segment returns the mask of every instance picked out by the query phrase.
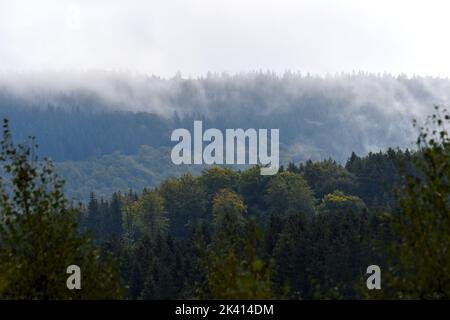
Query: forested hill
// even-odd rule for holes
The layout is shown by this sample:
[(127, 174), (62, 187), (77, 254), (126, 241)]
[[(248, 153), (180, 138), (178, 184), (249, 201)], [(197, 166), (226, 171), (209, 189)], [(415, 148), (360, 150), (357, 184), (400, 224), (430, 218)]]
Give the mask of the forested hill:
[(322, 78), (289, 73), (279, 76), (269, 73), (256, 73), (233, 76), (223, 75), (210, 75), (204, 78), (188, 79), (177, 77), (170, 79), (118, 73), (85, 73), (67, 75), (0, 75), (0, 116), (9, 118), (16, 136), (20, 139), (32, 134), (39, 139), (41, 152), (57, 160), (81, 160), (118, 151), (127, 154), (136, 153), (141, 145), (145, 144), (153, 147), (170, 146), (170, 131), (178, 126), (191, 128), (193, 119), (203, 119), (206, 127), (231, 128), (281, 128), (281, 142), (288, 146), (286, 153), (299, 160), (331, 157), (344, 162), (352, 151), (362, 154), (390, 147), (403, 147), (409, 145), (415, 135), (412, 130), (411, 122), (413, 118), (421, 119), (432, 110), (434, 104), (447, 105), (450, 100), (450, 83), (449, 79), (392, 77), (388, 75), (378, 76), (367, 74), (342, 75)]
[(224, 74), (192, 79), (179, 76), (169, 79), (126, 73), (80, 72), (69, 74), (20, 74), (0, 75), (0, 117), (9, 118), (16, 140), (23, 141), (29, 134), (37, 137), (41, 155), (47, 155), (58, 162), (62, 175), (68, 179), (67, 194), (87, 197), (87, 192), (82, 186), (89, 179), (89, 186), (103, 194), (126, 187), (139, 189), (144, 185), (155, 185), (165, 177), (180, 173), (179, 169), (167, 162), (171, 146), (170, 133), (174, 128), (185, 127), (192, 130), (193, 120), (203, 120), (204, 127), (229, 128), (280, 128), (280, 150), (282, 163), (332, 158), (343, 164), (353, 151), (363, 156), (371, 151), (385, 150), (389, 147), (409, 148), (416, 135), (411, 124), (413, 119), (423, 119), (425, 114), (429, 114), (434, 104), (447, 105), (450, 100), (450, 81), (446, 79), (417, 77), (411, 78), (359, 73), (324, 77), (287, 73), (281, 76), (270, 73), (250, 73), (232, 76)]

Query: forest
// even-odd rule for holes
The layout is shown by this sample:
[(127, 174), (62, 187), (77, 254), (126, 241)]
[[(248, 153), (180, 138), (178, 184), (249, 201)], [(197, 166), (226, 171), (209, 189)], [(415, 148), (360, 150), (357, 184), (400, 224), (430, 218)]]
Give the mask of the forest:
[(210, 73), (204, 77), (188, 78), (178, 75), (169, 79), (139, 74), (89, 71), (82, 73), (31, 74), (0, 76), (0, 119), (8, 118), (16, 141), (25, 141), (29, 135), (36, 136), (39, 144), (38, 154), (42, 157), (47, 156), (55, 162), (58, 172), (66, 182), (64, 191), (68, 198), (87, 202), (91, 191), (95, 191), (98, 197), (110, 198), (113, 192), (130, 188), (141, 191), (144, 187), (157, 187), (165, 178), (178, 177), (187, 172), (197, 175), (206, 167), (198, 166), (174, 166), (167, 155), (174, 145), (170, 140), (171, 132), (178, 128), (192, 129), (194, 120), (203, 120), (204, 129), (217, 128), (223, 131), (228, 128), (280, 129), (280, 163), (304, 163), (309, 160), (318, 161), (331, 158), (343, 166), (351, 154), (366, 155), (370, 152), (387, 151), (389, 147), (415, 150), (414, 138), (417, 133), (411, 125), (413, 119), (423, 119), (433, 112), (433, 105), (450, 105), (450, 81), (444, 78), (395, 76), (387, 74), (353, 73), (320, 77), (307, 74), (287, 72), (279, 75), (268, 72), (245, 73), (234, 75)]
[[(242, 170), (217, 167), (206, 168), (198, 175), (188, 173), (162, 180), (157, 186), (113, 193), (110, 198), (99, 197), (93, 189), (86, 204), (67, 201), (63, 191), (63, 181), (57, 175), (52, 161), (37, 161), (34, 142), (17, 145), (13, 143), (8, 121), (4, 122), (0, 158), (2, 163), (0, 245), (0, 298), (99, 299), (378, 299), (448, 299), (450, 295), (450, 256), (448, 252), (450, 229), (449, 213), (450, 177), (450, 143), (447, 129), (450, 121), (448, 112), (437, 107), (423, 126), (416, 123), (419, 133), (415, 151), (394, 149), (362, 156), (352, 153), (344, 165), (332, 159), (299, 163), (291, 162), (273, 176), (262, 176), (258, 166)], [(76, 262), (83, 270), (83, 290), (72, 292), (65, 289), (65, 266)], [(383, 271), (383, 290), (368, 291), (365, 285), (365, 273), (368, 265), (378, 265)]]
[(344, 167), (331, 160), (296, 165), (292, 162), (273, 177), (261, 176), (258, 166), (242, 171), (216, 167), (204, 170), (198, 177), (188, 174), (163, 181), (158, 187), (141, 192), (115, 193), (110, 200), (98, 199), (93, 192), (86, 207), (80, 210), (79, 224), (83, 231), (92, 231), (102, 248), (125, 263), (121, 267), (122, 284), (128, 288), (129, 297), (135, 299), (223, 298), (262, 299), (279, 297), (293, 299), (338, 298), (354, 299), (362, 297), (356, 286), (365, 274), (367, 266), (375, 264), (385, 267), (388, 263), (381, 248), (394, 238), (387, 216), (390, 208), (395, 207), (394, 188), (400, 186), (402, 181), (399, 166), (410, 163), (412, 158), (411, 153), (392, 149), (385, 153), (370, 154), (364, 157), (352, 155)]

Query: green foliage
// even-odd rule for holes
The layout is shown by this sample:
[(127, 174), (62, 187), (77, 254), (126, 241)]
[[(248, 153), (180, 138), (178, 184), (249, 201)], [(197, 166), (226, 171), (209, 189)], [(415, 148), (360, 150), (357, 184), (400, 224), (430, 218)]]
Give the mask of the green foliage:
[(179, 176), (189, 171), (200, 175), (203, 166), (190, 166), (187, 171), (186, 168), (174, 165), (170, 158), (170, 148), (166, 147), (155, 148), (154, 146), (143, 145), (138, 149), (136, 154), (125, 154), (118, 152), (87, 159), (80, 161), (65, 161), (56, 163), (56, 167), (58, 171), (67, 181), (65, 189), (68, 197), (80, 201), (84, 201), (89, 200), (89, 195), (92, 190), (95, 190), (97, 196), (105, 198), (111, 196), (114, 192), (125, 191), (131, 188), (135, 190), (142, 190), (147, 187), (155, 187), (165, 179), (171, 176)]
[(164, 201), (158, 192), (154, 191), (151, 191), (144, 193), (140, 200), (135, 204), (135, 210), (137, 211), (136, 218), (136, 224), (142, 233), (151, 233), (155, 234), (159, 232), (163, 233), (167, 232), (169, 224), (169, 219), (168, 219), (166, 210), (164, 206)]
[(115, 192), (112, 196), (108, 209), (107, 217), (105, 218), (104, 231), (107, 235), (120, 236), (122, 233), (122, 205), (120, 199), (120, 195)]
[(338, 190), (325, 196), (318, 208), (318, 213), (313, 222), (311, 241), (315, 243), (312, 247), (312, 254), (318, 258), (312, 260), (311, 275), (314, 284), (317, 284), (315, 295), (322, 291), (322, 296), (359, 298), (359, 294), (354, 286), (358, 283), (358, 278), (364, 275), (368, 265), (383, 262), (377, 259), (376, 252), (372, 246), (374, 240), (378, 239), (377, 230), (379, 226), (373, 223), (375, 214), (368, 211), (366, 205), (359, 197), (346, 195)]
[(213, 215), (213, 220), (216, 236), (222, 238), (231, 243), (240, 237), (241, 233), (246, 222), (243, 215), (246, 211), (246, 207), (239, 195), (227, 189), (220, 189), (218, 192), (213, 201), (213, 207), (212, 211)]
[(248, 214), (256, 217), (261, 220), (263, 220), (266, 209), (266, 204), (264, 200), (264, 194), (261, 190), (266, 190), (267, 186), (271, 179), (271, 176), (261, 175), (261, 170), (260, 166), (255, 166), (251, 168), (242, 172), (240, 175), (238, 191), (243, 198), (248, 208)]
[(138, 241), (136, 247), (131, 251), (132, 257), (131, 276), (128, 280), (131, 297), (142, 299), (171, 299), (175, 297), (181, 297), (184, 283), (179, 279), (183, 279), (183, 274), (189, 268), (185, 264), (185, 260), (183, 257), (183, 253), (179, 243), (175, 242), (169, 235), (158, 234), (154, 235), (150, 234), (146, 234)]
[[(327, 194), (337, 190), (342, 190), (343, 192), (352, 193), (357, 187), (356, 177), (340, 165), (336, 163), (336, 161), (330, 159), (328, 160), (315, 162), (307, 161), (304, 165), (300, 165), (298, 169), (293, 170), (303, 174), (305, 179), (314, 192), (315, 197), (319, 199), (323, 198)], [(292, 164), (289, 169), (292, 170)]]
[[(346, 195), (339, 191), (326, 195), (317, 209), (317, 214), (309, 218), (301, 213), (289, 216), (285, 220), (282, 225), (283, 227), (277, 238), (273, 252), (276, 263), (274, 275), (274, 280), (277, 292), (282, 292), (287, 289), (287, 296), (291, 298), (313, 299), (324, 298), (358, 298), (358, 293), (353, 287), (364, 273), (364, 266), (370, 265), (375, 260), (376, 254), (371, 247), (371, 243), (378, 236), (376, 223), (371, 225), (373, 215), (369, 213), (364, 203), (358, 197)], [(368, 232), (370, 227), (374, 229), (372, 234)], [(271, 229), (275, 228), (272, 221)]]
[[(5, 119), (3, 126), (3, 139), (1, 143), (0, 160), (2, 164), (2, 175), (0, 183), (0, 299), (84, 299), (117, 298), (121, 296), (121, 291), (118, 285), (118, 274), (110, 258), (102, 257), (98, 251), (85, 236), (79, 235), (75, 221), (76, 211), (68, 205), (62, 191), (63, 181), (58, 178), (50, 161), (38, 162), (34, 152), (36, 146), (31, 138), (32, 147), (21, 144), (14, 146), (8, 124)], [(67, 267), (74, 264), (80, 266), (82, 278), (82, 290), (67, 290), (66, 283), (68, 275), (66, 271)]]
[[(360, 197), (368, 205), (372, 207), (385, 208), (393, 207), (397, 206), (397, 197), (394, 190), (407, 182), (403, 179), (405, 174), (411, 174), (414, 170), (412, 163), (413, 154), (408, 151), (396, 150), (389, 148), (386, 152), (370, 153), (364, 157), (359, 157), (353, 152), (347, 162), (345, 168), (356, 177), (357, 187), (354, 191), (354, 194)], [(401, 172), (402, 167), (405, 172)]]
[(236, 190), (238, 183), (239, 174), (231, 169), (228, 168), (214, 167), (211, 168), (203, 171), (201, 177), (200, 175), (200, 180), (204, 187), (207, 193), (207, 199), (210, 203), (220, 189), (225, 189)]
[(243, 215), (246, 211), (246, 207), (240, 196), (228, 189), (220, 189), (214, 198), (213, 203), (213, 215), (214, 231), (213, 238), (208, 246), (200, 265), (206, 274), (203, 285), (198, 290), (200, 296), (216, 299), (273, 299), (271, 276), (271, 264), (263, 260), (258, 252), (262, 243), (262, 234), (254, 222), (246, 219)]
[(188, 233), (189, 227), (196, 223), (197, 220), (206, 218), (206, 206), (207, 202), (205, 189), (201, 183), (199, 178), (194, 178), (191, 174), (186, 174), (177, 179), (171, 178), (162, 182), (158, 189), (159, 192), (164, 200), (164, 204), (167, 210), (170, 221), (170, 231), (175, 236), (186, 236)]
[(356, 196), (346, 195), (342, 192), (337, 190), (332, 193), (326, 195), (322, 200), (318, 208), (318, 214), (337, 214), (341, 213), (344, 214), (353, 213), (357, 213), (361, 214), (365, 212), (367, 208), (364, 202), (360, 198)]
[[(385, 248), (394, 238), (396, 242), (394, 267), (389, 278), (383, 274), (386, 296), (440, 298), (447, 294), (448, 278), (438, 267), (447, 262), (445, 245), (448, 241), (447, 215), (448, 203), (448, 144), (435, 139), (422, 148), (418, 154), (393, 150), (361, 157), (352, 154), (344, 168), (332, 160), (312, 162), (297, 166), (292, 163), (286, 169), (273, 176), (261, 176), (258, 165), (242, 172), (216, 166), (205, 171), (198, 177), (188, 174), (162, 181), (159, 186), (142, 192), (114, 193), (110, 201), (92, 193), (89, 202), (78, 211), (66, 204), (57, 178), (49, 178), (53, 171), (50, 162), (34, 162), (21, 173), (17, 183), (28, 179), (37, 182), (28, 190), (41, 190), (21, 194), (21, 198), (13, 199), (11, 172), (8, 165), (1, 176), (4, 204), (15, 203), (18, 209), (5, 208), (5, 212), (22, 212), (29, 202), (36, 212), (65, 212), (58, 215), (48, 213), (49, 222), (23, 220), (20, 227), (33, 244), (17, 248), (21, 253), (16, 256), (11, 254), (13, 246), (2, 246), (3, 253), (10, 256), (1, 262), (0, 292), (11, 298), (13, 284), (25, 293), (26, 287), (37, 288), (26, 293), (38, 298), (43, 277), (19, 279), (18, 271), (31, 263), (39, 275), (50, 273), (67, 259), (74, 259), (90, 270), (98, 289), (83, 287), (85, 295), (74, 293), (69, 298), (100, 296), (101, 285), (96, 282), (102, 280), (106, 286), (119, 283), (127, 289), (127, 297), (134, 299), (174, 299), (185, 298), (254, 299), (288, 298), (293, 299), (353, 299), (372, 295), (357, 289), (363, 287), (367, 265), (376, 264), (387, 270), (388, 264)], [(152, 148), (144, 148), (138, 163), (127, 156), (125, 166), (137, 174), (151, 162)], [(21, 214), (13, 219), (2, 217), (3, 243), (17, 241), (22, 236), (8, 226), (21, 221)], [(62, 253), (62, 262), (45, 262), (35, 258), (34, 252), (47, 259), (51, 249)], [(120, 263), (120, 280), (116, 275), (105, 256), (114, 255)], [(96, 237), (95, 243), (101, 245), (102, 253), (95, 249), (85, 236), (79, 235), (90, 230)], [(405, 185), (401, 201), (396, 201), (392, 187)], [(32, 180), (24, 172), (32, 172), (32, 167), (38, 172), (50, 172), (42, 179), (37, 174)], [(101, 267), (109, 275), (116, 280), (108, 282), (99, 275)], [(38, 230), (50, 247), (45, 247), (33, 230)], [(418, 280), (421, 292), (414, 291), (411, 283)], [(69, 255), (60, 245), (74, 250), (78, 254)], [(401, 175), (400, 166), (411, 176), (408, 180)], [(59, 296), (49, 289), (45, 297)], [(414, 159), (420, 162), (416, 169), (410, 163)], [(39, 262), (39, 268), (34, 266), (30, 257)], [(437, 131), (431, 134), (447, 139)], [(411, 230), (423, 236), (416, 239)], [(75, 218), (80, 222), (77, 233)], [(67, 279), (65, 272), (57, 277)], [(132, 174), (124, 170), (123, 177)], [(110, 298), (117, 292), (112, 288)], [(155, 181), (148, 178), (148, 185)], [(426, 214), (414, 214), (418, 210)]]
[(309, 255), (308, 250), (308, 223), (304, 213), (297, 213), (287, 217), (283, 230), (278, 237), (273, 253), (275, 261), (274, 280), (276, 287), (276, 292), (279, 294), (287, 290), (288, 292), (288, 297), (297, 299), (305, 296), (306, 294), (308, 279), (308, 259)]
[[(358, 196), (360, 190), (356, 189), (351, 193), (334, 190), (324, 196), (320, 202), (316, 202), (313, 194), (338, 185), (349, 186), (338, 177), (359, 179), (367, 173), (360, 168), (354, 177), (330, 160), (319, 164), (309, 163), (306, 170), (291, 164), (287, 170), (274, 176), (261, 176), (257, 166), (241, 172), (216, 167), (205, 171), (197, 178), (190, 174), (165, 180), (158, 188), (138, 194), (131, 192), (119, 196), (123, 233), (113, 251), (116, 255), (121, 257), (121, 283), (128, 288), (128, 297), (149, 299), (191, 297), (222, 297), (235, 295), (241, 297), (258, 297), (254, 292), (255, 285), (267, 288), (267, 296), (308, 299), (329, 298), (361, 298), (361, 293), (356, 287), (364, 283), (365, 271), (368, 265), (377, 264), (386, 269), (386, 255), (382, 250), (393, 238), (386, 208), (370, 207)], [(106, 220), (113, 205), (98, 200), (95, 206), (87, 206), (89, 212), (98, 206), (100, 225), (107, 225)], [(329, 175), (334, 182), (318, 181), (315, 185), (318, 190), (312, 190), (304, 177), (306, 173), (320, 180), (327, 180)], [(368, 158), (354, 158), (353, 163), (365, 162), (368, 169), (374, 167), (371, 161), (378, 161), (377, 156)], [(265, 231), (247, 234), (251, 223), (255, 223)], [(401, 163), (405, 155), (394, 153), (389, 156), (396, 163)], [(253, 269), (251, 261), (261, 261), (264, 267), (260, 271)], [(153, 222), (155, 217), (163, 217), (162, 224)], [(231, 283), (228, 289), (224, 287), (226, 283)]]
[(426, 126), (420, 127), (420, 133), (417, 143), (420, 151), (415, 163), (417, 171), (417, 175), (409, 175), (400, 200), (400, 211), (393, 215), (393, 226), (398, 239), (392, 246), (392, 254), (396, 262), (391, 271), (391, 277), (388, 285), (391, 293), (395, 298), (418, 299), (450, 299), (450, 254), (449, 250), (450, 234), (450, 140), (448, 129), (450, 123), (450, 116), (447, 110), (442, 111), (436, 106), (436, 113), (430, 117)]
[(262, 234), (254, 222), (250, 221), (246, 225), (239, 238), (231, 238), (235, 241), (230, 245), (230, 239), (223, 237), (220, 232), (216, 232), (214, 240), (208, 249), (208, 254), (206, 264), (207, 297), (215, 299), (244, 299), (246, 300), (271, 299), (275, 298), (272, 287), (271, 273), (272, 274), (271, 262), (264, 261), (258, 254), (258, 248), (261, 244)]
[(312, 191), (302, 176), (302, 175), (289, 172), (284, 172), (276, 175), (268, 184), (265, 201), (268, 207), (269, 212), (275, 213), (288, 214), (298, 213), (300, 212), (310, 216), (314, 214), (315, 208), (315, 200)]
[[(191, 297), (201, 297), (206, 298), (232, 296), (254, 298), (265, 296), (309, 299), (318, 298), (360, 298), (354, 287), (355, 283), (360, 283), (367, 266), (374, 263), (384, 266), (384, 257), (373, 245), (374, 240), (385, 244), (390, 238), (389, 227), (378, 212), (369, 210), (359, 197), (337, 191), (327, 194), (317, 206), (313, 194), (302, 174), (291, 167), (289, 171), (280, 173), (275, 176), (261, 176), (257, 167), (240, 172), (219, 168), (211, 168), (198, 177), (187, 175), (166, 180), (155, 190), (143, 192), (140, 196), (133, 192), (120, 196), (124, 234), (113, 252), (122, 258), (121, 281), (128, 289), (128, 297), (149, 299)], [(151, 218), (147, 224), (142, 217), (144, 200), (151, 193), (151, 199), (148, 212), (167, 212), (166, 217), (170, 220), (169, 229), (157, 228), (150, 231), (146, 226), (153, 226)], [(99, 201), (98, 208), (112, 207)], [(258, 296), (254, 291), (257, 286), (264, 294)], [(253, 224), (258, 225), (253, 232), (249, 226)], [(108, 213), (99, 215), (106, 220)], [(166, 245), (165, 239), (174, 245)], [(252, 204), (251, 213), (248, 203)]]

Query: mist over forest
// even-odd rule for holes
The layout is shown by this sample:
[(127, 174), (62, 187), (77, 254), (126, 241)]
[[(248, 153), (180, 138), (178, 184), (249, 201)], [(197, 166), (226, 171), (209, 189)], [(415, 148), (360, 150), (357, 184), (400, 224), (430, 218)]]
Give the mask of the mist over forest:
[[(46, 300), (45, 308), (56, 309), (51, 300), (155, 300), (149, 303), (99, 303), (99, 316), (104, 319), (107, 310), (128, 316), (139, 309), (159, 319), (231, 318), (256, 318), (289, 319), (291, 314), (345, 312), (348, 306), (355, 315), (355, 303), (330, 303), (324, 308), (307, 300), (370, 300), (371, 310), (384, 316), (386, 301), (405, 300), (398, 308), (416, 314), (424, 306), (428, 315), (446, 304), (421, 304), (418, 300), (450, 300), (450, 43), (448, 39), (450, 1), (438, 0), (359, 1), (309, 0), (195, 0), (76, 1), (72, 0), (0, 1), (0, 301), (3, 310), (11, 302), (11, 310), (35, 313), (41, 306), (20, 308), (20, 300)], [(81, 302), (70, 310), (86, 314)]]
[(169, 160), (171, 146), (170, 133), (177, 128), (192, 129), (194, 120), (202, 120), (205, 128), (280, 128), (280, 155), (282, 163), (333, 158), (343, 165), (353, 152), (360, 155), (387, 150), (389, 147), (405, 149), (414, 147), (416, 132), (412, 125), (412, 119), (424, 119), (434, 105), (448, 106), (450, 99), (450, 82), (448, 78), (413, 77), (359, 73), (331, 75), (324, 77), (288, 72), (281, 75), (269, 72), (259, 72), (236, 74), (208, 74), (204, 77), (192, 78), (178, 74), (170, 79), (126, 72), (81, 71), (77, 72), (53, 72), (0, 74), (0, 117), (9, 119), (17, 141), (22, 141), (29, 135), (35, 135), (40, 146), (40, 154), (52, 158), (67, 181), (67, 192), (77, 198), (87, 199), (87, 190), (98, 190), (100, 195), (108, 196), (114, 191), (132, 188), (137, 189), (158, 184), (162, 179), (189, 171), (199, 172), (202, 168), (172, 165)]

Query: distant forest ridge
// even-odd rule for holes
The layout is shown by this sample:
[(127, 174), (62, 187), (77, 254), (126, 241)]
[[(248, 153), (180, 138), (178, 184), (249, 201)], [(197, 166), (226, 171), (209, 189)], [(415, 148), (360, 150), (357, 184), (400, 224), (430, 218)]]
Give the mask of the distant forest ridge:
[(0, 117), (8, 118), (16, 141), (23, 141), (30, 135), (37, 136), (41, 156), (48, 156), (57, 162), (62, 174), (68, 182), (69, 193), (85, 199), (85, 186), (109, 196), (111, 190), (127, 187), (138, 188), (144, 185), (157, 185), (162, 179), (188, 172), (200, 172), (202, 168), (173, 166), (170, 162), (170, 133), (177, 128), (192, 128), (194, 120), (203, 120), (204, 128), (276, 128), (280, 129), (280, 161), (285, 164), (292, 161), (298, 163), (313, 160), (334, 159), (343, 165), (354, 151), (358, 156), (386, 150), (390, 147), (404, 149), (413, 147), (417, 133), (411, 124), (413, 119), (422, 120), (432, 112), (434, 105), (448, 106), (450, 99), (450, 80), (441, 78), (382, 75), (358, 73), (321, 77), (288, 72), (282, 75), (266, 72), (243, 73), (238, 75), (212, 74), (197, 78), (183, 78), (180, 74), (170, 79), (122, 72), (97, 72), (88, 72), (16, 74), (0, 75)]
[(9, 118), (19, 139), (34, 134), (40, 142), (42, 153), (50, 156), (55, 160), (82, 160), (119, 151), (128, 154), (135, 154), (141, 145), (149, 145), (153, 147), (170, 146), (170, 132), (177, 127), (192, 127), (193, 120), (204, 120), (205, 126), (220, 128), (280, 128), (281, 143), (287, 146), (284, 151), (287, 158), (299, 161), (332, 157), (343, 163), (352, 151), (363, 154), (373, 151), (385, 150), (389, 147), (408, 147), (416, 135), (411, 125), (412, 119), (421, 119), (432, 110), (433, 105), (449, 106), (450, 96), (450, 82), (447, 78), (411, 77), (357, 73), (324, 77), (304, 76), (299, 73), (286, 73), (282, 76), (271, 73), (249, 73), (232, 76), (225, 74), (218, 75), (212, 74), (202, 78), (187, 79), (177, 75), (171, 79), (127, 73), (101, 72), (78, 72), (80, 73), (20, 74), (0, 75), (0, 116)]

